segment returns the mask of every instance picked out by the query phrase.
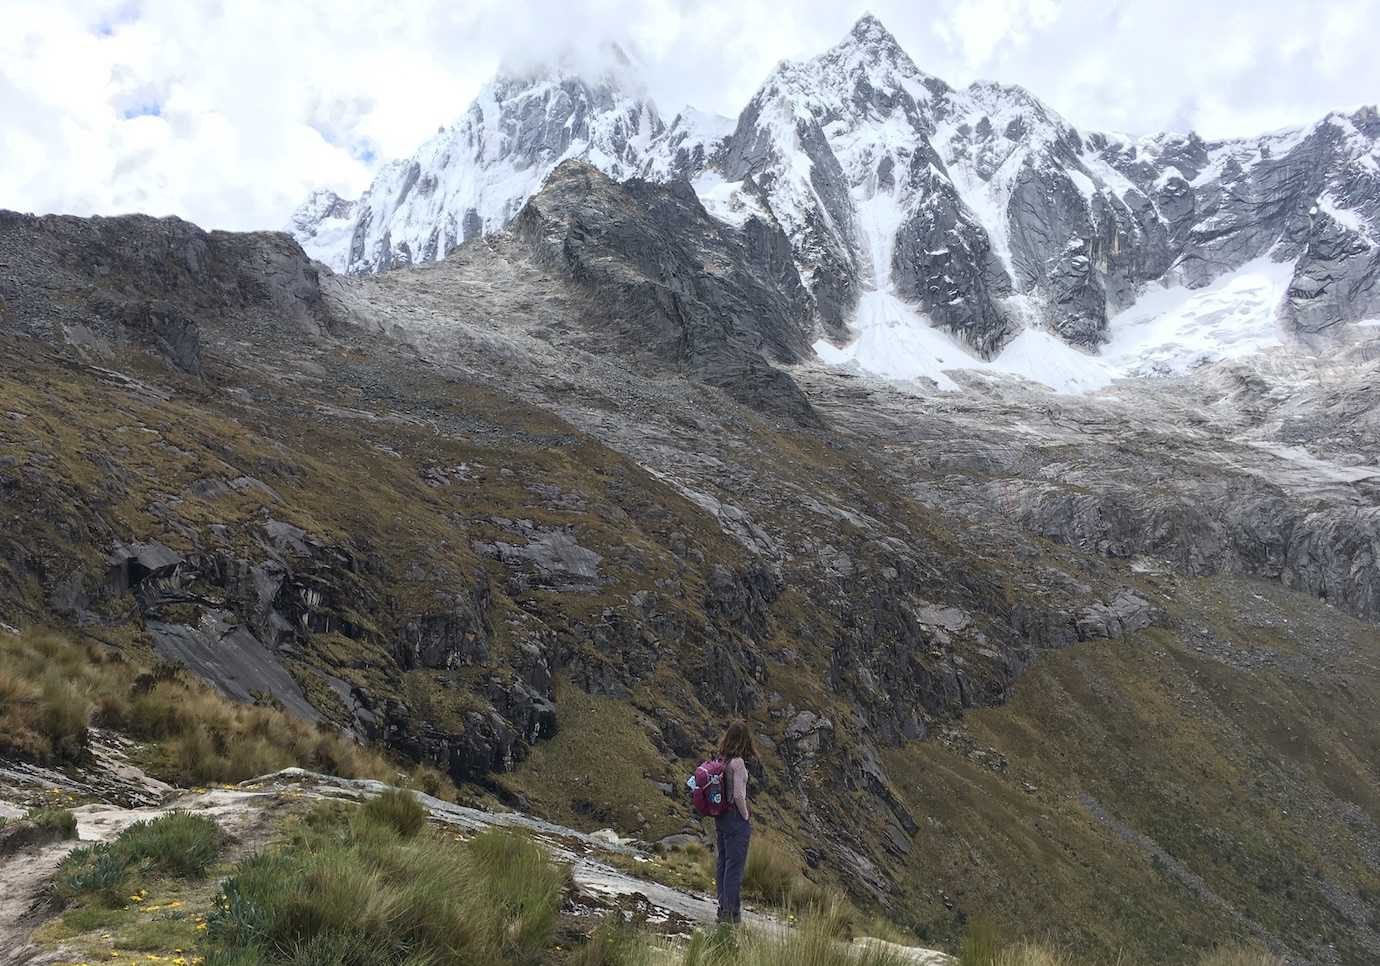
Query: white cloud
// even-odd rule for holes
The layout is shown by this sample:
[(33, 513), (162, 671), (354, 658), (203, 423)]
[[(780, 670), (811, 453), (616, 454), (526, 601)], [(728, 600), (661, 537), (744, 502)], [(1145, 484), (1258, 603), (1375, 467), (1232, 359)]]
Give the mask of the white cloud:
[[(215, 228), (277, 227), (309, 189), (323, 184), (347, 194), (360, 191), (379, 162), (409, 153), (438, 127), (457, 117), (504, 56), (539, 58), (566, 44), (587, 48), (608, 35), (630, 40), (645, 63), (652, 92), (667, 116), (686, 103), (733, 115), (779, 59), (814, 55), (840, 38), (866, 6), (802, 0), (788, 9), (760, 0), (526, 0), (476, 0), (463, 4), (431, 0), (4, 0), (0, 68), (0, 207), (88, 214), (133, 210), (179, 214)], [(879, 0), (871, 5), (922, 68), (960, 86), (980, 77), (1023, 84), (1080, 127), (1140, 132), (1194, 126), (1210, 137), (1242, 135), (1316, 119), (1328, 109), (1374, 99), (1380, 89), (1380, 61), (1368, 48), (1380, 31), (1380, 0), (1339, 0), (1314, 7), (1275, 0), (932, 0)]]

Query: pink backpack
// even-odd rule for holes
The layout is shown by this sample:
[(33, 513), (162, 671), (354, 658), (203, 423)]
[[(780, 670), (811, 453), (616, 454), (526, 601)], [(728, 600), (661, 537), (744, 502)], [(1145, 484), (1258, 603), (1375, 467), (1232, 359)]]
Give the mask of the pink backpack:
[(718, 817), (728, 810), (731, 804), (727, 791), (727, 776), (725, 763), (720, 759), (716, 758), (702, 762), (687, 781), (687, 787), (691, 790), (693, 807), (701, 816)]

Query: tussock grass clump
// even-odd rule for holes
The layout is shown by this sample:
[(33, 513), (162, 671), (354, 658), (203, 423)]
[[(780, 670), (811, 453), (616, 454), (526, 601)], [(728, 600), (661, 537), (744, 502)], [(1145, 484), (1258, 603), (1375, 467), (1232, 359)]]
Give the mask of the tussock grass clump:
[(22, 818), (11, 820), (0, 817), (0, 857), (34, 845), (40, 845), (75, 838), (77, 834), (77, 825), (75, 817), (70, 811), (63, 809), (41, 808), (31, 810)]
[(399, 789), (391, 789), (367, 801), (362, 807), (363, 816), (370, 821), (387, 826), (405, 838), (411, 838), (417, 834), (425, 827), (428, 813), (411, 792)]
[(1027, 940), (1011, 943), (1004, 943), (995, 925), (986, 919), (976, 919), (970, 923), (960, 946), (958, 958), (960, 966), (1074, 966), (1061, 949), (1048, 944)]
[(398, 830), (391, 810), (361, 808), (352, 816), (341, 816), (338, 810), (321, 811), (302, 823), (289, 846), (245, 860), (226, 881), (209, 924), (209, 966), (249, 963), (327, 963), (349, 966), (438, 962), (492, 966), (517, 966), (541, 961), (549, 947), (566, 878), (533, 841), (507, 832), (489, 832), (463, 844), (438, 830), (422, 828), (408, 835)]
[(961, 942), (958, 955), (959, 966), (998, 966), (998, 957), (1005, 951), (995, 925), (985, 919), (975, 919), (969, 923), (968, 928)]
[(657, 961), (656, 950), (650, 939), (626, 921), (620, 912), (614, 911), (605, 918), (583, 946), (565, 960), (566, 966), (650, 966)]
[(686, 948), (681, 962), (682, 966), (902, 966), (906, 961), (901, 953), (885, 947), (855, 944), (843, 941), (830, 932), (826, 924), (806, 920), (799, 928), (780, 933), (762, 933), (724, 928), (696, 933)]
[(105, 717), (113, 726), (155, 744), (159, 751), (151, 766), (163, 777), (182, 784), (202, 784), (241, 781), (295, 765), (348, 778), (372, 777), (396, 781), (399, 769), (384, 758), (343, 737), (271, 707), (234, 704), (185, 672), (161, 669), (156, 679), (136, 681), (134, 694), (121, 706), (108, 707)]
[[(960, 966), (1081, 966), (1085, 959), (1069, 955), (1054, 945), (1028, 940), (1007, 944), (1002, 943), (995, 928), (983, 919), (971, 923), (960, 948), (958, 959)], [(1255, 946), (1223, 946), (1203, 954), (1197, 961), (1198, 966), (1285, 966), (1285, 960)], [(1122, 966), (1139, 966), (1139, 960), (1119, 958), (1115, 961)]]
[(103, 693), (111, 681), (105, 657), (96, 647), (77, 644), (52, 633), (15, 635), (0, 634), (0, 714), (0, 751), (45, 764), (62, 764), (78, 761), (86, 753), (89, 722), (96, 708), (92, 695)]
[(76, 819), (72, 812), (66, 809), (40, 808), (30, 810), (23, 820), (38, 828), (52, 831), (59, 839), (71, 839), (77, 837), (77, 824)]
[(751, 842), (742, 884), (743, 891), (772, 905), (782, 907), (788, 905), (800, 887), (798, 880), (803, 878), (799, 866), (791, 854), (781, 846), (768, 839), (754, 837)]
[(54, 632), (30, 631), (17, 635), (0, 635), (0, 752), (47, 764), (75, 763), (86, 755), (91, 723), (110, 727), (153, 744), (147, 769), (161, 779), (184, 785), (239, 782), (294, 765), (347, 778), (374, 778), (395, 783), (401, 778), (411, 780), (435, 793), (444, 791), (450, 783), (432, 768), (416, 768), (404, 776), (396, 764), (346, 737), (271, 707), (239, 704), (229, 700), (191, 674), (173, 666), (126, 661), (123, 651), (94, 642), (78, 641)]
[(1285, 959), (1253, 945), (1245, 947), (1221, 947), (1205, 954), (1200, 961), (1200, 966), (1285, 966)]
[(136, 875), (150, 874), (189, 879), (203, 877), (219, 852), (220, 832), (211, 818), (174, 810), (153, 820), (133, 824), (111, 842), (78, 848), (68, 855), (59, 866), (54, 882), (54, 892), (66, 900), (90, 897), (110, 906), (122, 905), (128, 884)]
[(839, 891), (814, 882), (805, 876), (799, 863), (792, 853), (771, 839), (755, 839), (751, 843), (743, 881), (743, 893), (811, 924), (813, 929), (825, 931), (836, 937), (850, 936), (858, 924), (859, 918), (857, 911)]
[(1066, 960), (1062, 954), (1048, 946), (1026, 941), (1002, 949), (993, 961), (994, 966), (1065, 966)]
[(559, 908), (561, 894), (569, 880), (569, 869), (556, 867), (541, 847), (524, 835), (495, 829), (484, 832), (468, 843), (467, 850), (477, 874), (475, 881), (484, 883), (472, 897), (475, 901), (490, 902), (507, 911), (505, 915), (510, 921), (507, 928), (521, 948), (543, 947), (548, 943), (554, 923), (554, 911)]

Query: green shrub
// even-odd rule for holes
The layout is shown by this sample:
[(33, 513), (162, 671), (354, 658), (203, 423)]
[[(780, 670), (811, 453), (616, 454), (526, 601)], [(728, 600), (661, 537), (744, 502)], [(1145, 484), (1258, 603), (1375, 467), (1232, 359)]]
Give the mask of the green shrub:
[(329, 963), (341, 966), (436, 962), (497, 966), (535, 963), (543, 958), (550, 944), (565, 876), (534, 842), (510, 833), (490, 832), (464, 844), (425, 827), (407, 838), (388, 821), (359, 812), (356, 822), (342, 822), (335, 809), (309, 813), (285, 848), (245, 860), (225, 882), (207, 931), (214, 952), (206, 962), (223, 966), (245, 962), (288, 964)]
[(301, 884), (302, 866), (284, 851), (257, 854), (238, 865), (233, 876), (225, 881), (213, 912), (208, 920), (210, 934), (224, 950), (251, 951), (267, 938), (273, 922), (271, 912), (279, 904), (285, 904), (287, 899)]
[(24, 820), (41, 829), (50, 830), (62, 839), (72, 839), (77, 837), (77, 820), (71, 811), (64, 809), (41, 808), (29, 811)]
[(25, 848), (77, 837), (76, 820), (72, 813), (64, 809), (44, 809), (32, 809), (24, 818), (9, 820), (0, 817), (0, 830), (5, 832), (0, 839), (0, 857)]
[(54, 892), (59, 898), (70, 900), (86, 896), (110, 906), (122, 905), (129, 868), (128, 860), (108, 843), (75, 849), (67, 855), (60, 865), (54, 880)]
[(77, 834), (77, 823), (74, 815), (69, 809), (49, 808), (37, 808), (29, 810), (24, 820), (29, 822), (39, 827), (57, 830), (64, 838), (75, 838)]
[(360, 811), (365, 820), (390, 828), (405, 838), (412, 838), (425, 827), (428, 813), (411, 792), (398, 789), (391, 789), (367, 801)]
[(89, 896), (111, 906), (123, 904), (129, 882), (135, 872), (161, 874), (181, 878), (200, 878), (215, 859), (219, 846), (219, 830), (211, 818), (174, 810), (151, 821), (137, 822), (126, 829), (113, 841), (76, 849), (63, 859), (55, 876), (54, 891), (59, 897), (68, 900)]
[(137, 822), (126, 829), (114, 843), (131, 864), (140, 864), (150, 871), (182, 878), (201, 877), (214, 861), (219, 849), (219, 830), (211, 818), (182, 811), (172, 811), (151, 821)]

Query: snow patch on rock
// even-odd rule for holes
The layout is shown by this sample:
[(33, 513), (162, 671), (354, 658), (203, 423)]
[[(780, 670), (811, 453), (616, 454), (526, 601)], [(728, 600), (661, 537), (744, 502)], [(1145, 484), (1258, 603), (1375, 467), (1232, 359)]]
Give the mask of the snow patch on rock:
[(1128, 375), (1180, 373), (1210, 362), (1247, 355), (1283, 342), (1277, 311), (1293, 276), (1294, 262), (1274, 262), (1267, 256), (1254, 260), (1205, 287), (1192, 290), (1178, 285), (1152, 288), (1129, 307), (1108, 321), (1109, 341), (1102, 351), (1102, 359)]

